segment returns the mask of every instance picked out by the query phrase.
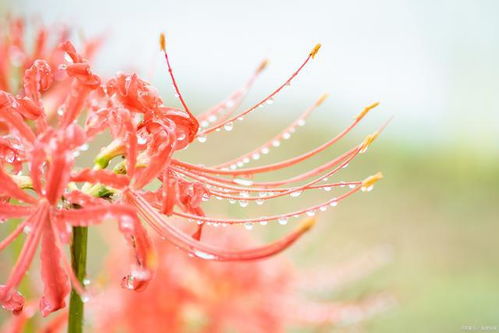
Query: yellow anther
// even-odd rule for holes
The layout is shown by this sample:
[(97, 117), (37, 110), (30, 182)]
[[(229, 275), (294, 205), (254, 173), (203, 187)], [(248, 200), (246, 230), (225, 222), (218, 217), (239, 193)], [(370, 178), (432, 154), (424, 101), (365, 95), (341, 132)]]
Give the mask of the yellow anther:
[(315, 224), (316, 222), (316, 218), (314, 217), (308, 217), (301, 221), (301, 222), (298, 227), (298, 230), (302, 232), (306, 232), (310, 230)]
[(362, 112), (358, 114), (355, 118), (358, 122), (359, 121), (372, 109), (376, 107), (381, 103), (377, 102), (376, 102), (364, 108)]
[(262, 72), (267, 66), (269, 62), (269, 60), (268, 59), (264, 59), (260, 64), (256, 71), (258, 73)]
[(325, 93), (316, 101), (315, 105), (317, 106), (317, 107), (321, 105), (329, 96), (329, 94)]
[(321, 44), (319, 43), (317, 44), (316, 44), (312, 50), (309, 55), (310, 55), (311, 58), (315, 58), (316, 55), (321, 47)]
[(383, 176), (381, 172), (379, 172), (374, 175), (368, 177), (364, 180), (363, 180), (361, 188), (365, 191), (369, 191), (376, 182), (383, 178)]
[(166, 40), (165, 35), (166, 34), (162, 33), (160, 35), (160, 41), (159, 39), (160, 45), (160, 47), (162, 51), (165, 51), (166, 49)]
[(360, 146), (360, 152), (364, 152), (372, 143), (379, 135), (379, 132), (377, 131), (367, 136), (366, 137), (363, 141)]

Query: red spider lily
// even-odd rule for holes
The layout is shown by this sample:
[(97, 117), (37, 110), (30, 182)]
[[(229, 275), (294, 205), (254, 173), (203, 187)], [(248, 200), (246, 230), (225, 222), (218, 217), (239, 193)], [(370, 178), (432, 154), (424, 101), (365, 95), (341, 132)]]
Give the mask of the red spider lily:
[[(358, 154), (366, 150), (379, 133), (368, 136), (362, 143), (332, 161), (293, 178), (270, 182), (254, 182), (246, 178), (262, 173), (279, 170), (299, 163), (325, 150), (347, 134), (376, 104), (364, 109), (349, 127), (334, 138), (309, 152), (282, 162), (251, 168), (237, 168), (260, 156), (255, 150), (231, 162), (212, 167), (203, 167), (174, 159), (174, 152), (187, 147), (195, 138), (206, 142), (206, 135), (223, 128), (231, 129), (234, 122), (271, 100), (288, 85), (317, 53), (320, 45), (313, 48), (299, 68), (276, 90), (251, 108), (236, 114), (234, 106), (239, 104), (258, 73), (266, 66), (262, 63), (246, 86), (232, 95), (223, 107), (217, 106), (200, 116), (201, 122), (192, 114), (180, 92), (172, 71), (162, 35), (161, 44), (173, 84), (183, 109), (167, 107), (157, 92), (135, 74), (120, 74), (106, 81), (93, 73), (88, 62), (69, 41), (62, 42), (53, 52), (66, 54), (68, 61), (63, 63), (54, 58), (33, 60), (24, 72), (22, 88), (16, 96), (7, 90), (0, 91), (0, 121), (5, 128), (0, 141), (0, 179), (3, 185), (0, 192), (5, 202), (0, 205), (0, 219), (19, 217), (25, 218), (9, 236), (0, 243), (1, 251), (24, 231), (29, 233), (18, 260), (0, 294), (0, 305), (18, 312), (23, 305), (15, 290), (29, 266), (38, 246), (42, 242), (42, 279), (45, 285), (44, 295), (40, 303), (42, 314), (46, 315), (64, 306), (64, 299), (69, 290), (68, 276), (79, 293), (83, 291), (61, 251), (62, 244), (69, 243), (72, 226), (87, 226), (114, 218), (134, 251), (134, 264), (122, 283), (128, 289), (143, 289), (152, 276), (154, 263), (149, 239), (140, 218), (163, 237), (194, 256), (211, 260), (238, 261), (260, 259), (276, 254), (288, 247), (312, 226), (311, 222), (302, 224), (288, 235), (268, 245), (237, 251), (207, 244), (201, 238), (204, 224), (245, 224), (275, 222), (286, 223), (289, 218), (324, 210), (360, 190), (370, 190), (381, 174), (359, 181), (344, 183), (317, 184), (341, 169)], [(239, 220), (214, 218), (205, 215), (201, 203), (213, 196), (238, 201), (243, 205), (251, 201), (264, 201), (290, 194), (296, 196), (303, 191), (349, 185), (352, 190), (318, 205), (280, 215)], [(107, 129), (114, 139), (97, 154), (94, 168), (74, 169), (75, 157), (99, 133)], [(175, 216), (198, 222), (197, 231), (190, 235), (170, 224), (166, 216)], [(269, 143), (276, 146), (301, 124), (311, 109)], [(120, 155), (127, 159), (111, 170), (106, 170), (111, 160)], [(154, 192), (144, 188), (158, 178), (162, 185)], [(19, 45), (17, 34), (13, 34), (13, 41), (7, 40), (7, 45)], [(260, 148), (261, 154), (269, 151), (268, 143)], [(23, 176), (20, 172), (26, 166), (30, 176)], [(77, 125), (79, 119), (84, 121), (84, 126)], [(27, 189), (33, 189), (35, 196), (28, 193)], [(306, 185), (295, 185), (306, 179)], [(323, 96), (312, 108), (322, 103)], [(21, 203), (8, 203), (12, 199)]]
[[(315, 302), (304, 296), (304, 291), (298, 287), (305, 282), (314, 283), (309, 276), (299, 276), (288, 261), (281, 257), (247, 263), (215, 263), (186, 256), (166, 242), (157, 239), (155, 243), (158, 254), (158, 265), (155, 279), (145, 291), (140, 293), (130, 293), (111, 286), (102, 291), (96, 300), (90, 303), (90, 308), (93, 315), (97, 332), (163, 332), (167, 327), (169, 332), (184, 332), (194, 330), (198, 332), (283, 332), (287, 328), (295, 326), (306, 326), (311, 327), (353, 324), (371, 317), (393, 304), (393, 298), (385, 294), (374, 294), (355, 301), (344, 302)], [(240, 230), (216, 229), (208, 229), (204, 236), (205, 242), (222, 244), (227, 248), (240, 248), (244, 246), (254, 246), (254, 241), (249, 234)], [(352, 263), (338, 268), (344, 273), (359, 277), (364, 274), (363, 267), (367, 261), (371, 263), (371, 269), (384, 263), (387, 257), (386, 251), (379, 249), (357, 259)], [(113, 242), (113, 251), (107, 266), (111, 272), (111, 277), (119, 276), (122, 257), (119, 245)], [(332, 278), (337, 275), (329, 271), (316, 280)], [(323, 286), (325, 291), (329, 287), (326, 282)]]

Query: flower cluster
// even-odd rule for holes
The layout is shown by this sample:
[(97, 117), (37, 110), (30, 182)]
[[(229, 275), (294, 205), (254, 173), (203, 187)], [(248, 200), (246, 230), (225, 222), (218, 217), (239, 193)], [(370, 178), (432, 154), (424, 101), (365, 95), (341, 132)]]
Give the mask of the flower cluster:
[[(281, 162), (255, 167), (243, 167), (252, 160), (257, 160), (303, 125), (311, 109), (268, 143), (227, 163), (210, 167), (197, 165), (175, 159), (175, 152), (185, 148), (196, 139), (204, 143), (207, 135), (223, 128), (230, 131), (235, 123), (264, 104), (270, 104), (275, 96), (288, 85), (317, 53), (321, 45), (313, 48), (299, 68), (277, 89), (261, 101), (246, 110), (238, 112), (237, 108), (254, 79), (266, 65), (262, 63), (246, 86), (215, 107), (197, 117), (192, 114), (179, 89), (171, 68), (163, 34), (160, 42), (174, 87), (183, 108), (168, 107), (155, 89), (135, 74), (120, 74), (105, 80), (93, 72), (87, 59), (98, 42), (88, 42), (80, 54), (64, 32), (52, 46), (46, 29), (39, 30), (33, 52), (29, 53), (23, 43), (21, 21), (14, 21), (0, 45), (0, 69), (3, 80), (0, 84), (0, 219), (22, 218), (13, 232), (0, 242), (0, 252), (23, 232), (27, 235), (18, 259), (5, 284), (0, 285), (0, 305), (16, 313), (22, 310), (23, 298), (16, 289), (30, 265), (40, 244), (41, 272), (44, 290), (39, 306), (42, 314), (46, 315), (63, 307), (71, 284), (81, 295), (85, 293), (62, 251), (63, 246), (70, 243), (73, 226), (85, 227), (111, 219), (115, 220), (134, 253), (130, 271), (123, 279), (123, 287), (136, 290), (144, 288), (153, 275), (155, 257), (143, 222), (168, 241), (192, 255), (206, 260), (235, 261), (259, 259), (278, 253), (292, 244), (313, 225), (314, 220), (306, 219), (291, 233), (267, 245), (240, 250), (233, 250), (203, 242), (202, 232), (204, 225), (263, 224), (273, 221), (285, 224), (291, 218), (306, 215), (313, 216), (360, 190), (367, 191), (382, 177), (379, 173), (362, 181), (328, 183), (327, 178), (333, 175), (366, 149), (378, 135), (379, 131), (369, 136), (359, 145), (321, 166), (289, 179), (267, 182), (252, 181), (253, 176), (293, 166), (325, 150), (346, 135), (376, 104), (365, 108), (344, 131), (320, 146), (306, 153)], [(349, 191), (314, 206), (280, 215), (245, 219), (224, 219), (206, 216), (201, 204), (212, 197), (239, 201), (243, 207), (251, 201), (258, 203), (287, 195), (295, 197), (304, 191), (319, 189), (329, 190), (349, 185)], [(110, 132), (112, 139), (96, 156), (94, 166), (78, 169), (74, 163), (80, 151), (87, 150), (98, 134)], [(197, 223), (197, 230), (191, 234), (183, 232), (168, 221), (169, 216)], [(6, 80), (15, 72), (24, 73), (18, 84)], [(155, 189), (146, 188), (153, 180), (159, 180), (160, 186)], [(314, 104), (313, 109), (323, 102), (323, 97)], [(115, 157), (124, 157), (121, 162), (114, 163)]]

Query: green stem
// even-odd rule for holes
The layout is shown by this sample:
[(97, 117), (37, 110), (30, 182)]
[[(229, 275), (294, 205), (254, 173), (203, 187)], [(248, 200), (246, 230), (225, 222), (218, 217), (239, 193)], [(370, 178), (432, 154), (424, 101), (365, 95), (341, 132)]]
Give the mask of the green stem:
[[(73, 239), (71, 247), (71, 255), (72, 267), (77, 278), (82, 284), (86, 274), (87, 249), (88, 229), (87, 227), (73, 227)], [(70, 300), (68, 322), (68, 326), (67, 333), (79, 333), (83, 332), (84, 308), (84, 302), (74, 288), (71, 290)]]

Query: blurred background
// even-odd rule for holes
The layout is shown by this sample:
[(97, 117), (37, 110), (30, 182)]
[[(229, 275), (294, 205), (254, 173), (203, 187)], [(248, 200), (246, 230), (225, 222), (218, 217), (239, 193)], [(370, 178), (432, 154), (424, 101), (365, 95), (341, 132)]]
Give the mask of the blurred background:
[[(372, 291), (387, 290), (398, 298), (398, 306), (356, 328), (367, 332), (459, 332), (463, 325), (499, 325), (498, 243), (499, 197), (499, 64), (499, 2), (492, 0), (451, 0), (309, 1), (117, 1), (0, 0), (1, 12), (25, 16), (49, 24), (60, 22), (71, 24), (78, 36), (106, 35), (105, 42), (95, 61), (97, 73), (110, 76), (118, 70), (135, 71), (158, 88), (168, 104), (177, 105), (157, 43), (159, 32), (166, 32), (168, 49), (185, 98), (194, 110), (203, 111), (240, 87), (263, 58), (270, 58), (270, 64), (244, 103), (248, 107), (263, 97), (287, 78), (318, 41), (323, 45), (318, 55), (296, 80), (268, 106), (249, 117), (230, 133), (214, 133), (204, 145), (197, 143), (180, 155), (186, 160), (208, 164), (218, 163), (237, 156), (266, 141), (283, 128), (325, 91), (331, 96), (299, 132), (272, 153), (264, 162), (280, 160), (306, 151), (324, 142), (350, 123), (363, 107), (377, 101), (381, 102), (345, 140), (313, 160), (288, 171), (294, 174), (325, 161), (357, 143), (392, 116), (394, 120), (371, 149), (338, 175), (337, 180), (359, 180), (380, 170), (386, 175), (372, 193), (356, 195), (320, 217), (318, 227), (286, 254), (299, 269), (330, 266), (380, 245), (388, 245), (393, 251), (392, 261), (369, 277), (336, 293), (319, 295), (328, 299), (352, 299)], [(213, 212), (227, 211), (232, 216), (259, 214), (265, 215), (290, 209), (294, 202), (284, 200), (247, 211), (220, 204), (210, 206)], [(271, 240), (286, 227), (278, 226), (249, 231)], [(303, 198), (304, 202), (316, 202), (324, 194), (316, 193)]]

